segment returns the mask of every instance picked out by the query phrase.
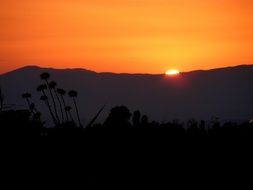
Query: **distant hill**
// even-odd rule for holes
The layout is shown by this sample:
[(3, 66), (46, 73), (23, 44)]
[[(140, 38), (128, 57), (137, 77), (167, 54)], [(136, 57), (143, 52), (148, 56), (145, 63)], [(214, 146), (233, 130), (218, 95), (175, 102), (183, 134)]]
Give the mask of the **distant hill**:
[[(79, 92), (78, 105), (80, 108), (83, 122), (86, 122), (93, 116), (102, 105), (106, 104), (107, 108), (100, 119), (100, 121), (104, 119), (112, 107), (118, 105), (125, 105), (129, 107), (131, 111), (138, 109), (144, 114), (148, 115), (152, 121), (152, 119), (160, 121), (169, 121), (174, 119), (183, 120), (192, 118), (209, 120), (213, 117), (218, 117), (222, 120), (234, 120), (239, 121), (244, 120), (248, 120), (253, 117), (253, 65), (241, 65), (243, 66), (232, 67), (202, 71), (197, 71), (182, 73), (179, 76), (171, 77), (163, 75), (135, 74), (98, 73), (82, 69), (66, 69), (62, 70), (47, 68), (41, 68), (32, 66), (26, 67), (1, 75), (0, 80), (7, 104), (17, 104), (13, 108), (20, 109), (24, 108), (25, 104), (21, 97), (22, 93), (27, 91), (32, 93), (36, 104), (40, 105), (40, 110), (45, 111), (43, 103), (39, 101), (40, 94), (36, 92), (37, 86), (42, 83), (39, 76), (42, 72), (50, 72), (52, 80), (56, 81), (60, 87), (69, 90), (74, 89)], [(44, 115), (44, 119), (48, 118), (48, 114)]]

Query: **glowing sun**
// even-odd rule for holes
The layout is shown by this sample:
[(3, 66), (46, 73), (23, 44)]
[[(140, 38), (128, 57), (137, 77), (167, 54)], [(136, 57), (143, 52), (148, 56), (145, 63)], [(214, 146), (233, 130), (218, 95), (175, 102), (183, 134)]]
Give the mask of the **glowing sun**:
[(165, 74), (170, 76), (174, 75), (178, 75), (180, 73), (179, 70), (173, 69), (166, 71)]

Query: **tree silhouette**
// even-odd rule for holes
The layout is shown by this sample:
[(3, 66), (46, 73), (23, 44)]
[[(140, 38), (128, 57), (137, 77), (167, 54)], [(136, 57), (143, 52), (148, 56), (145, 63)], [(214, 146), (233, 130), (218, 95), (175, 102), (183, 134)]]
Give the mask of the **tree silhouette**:
[(149, 120), (148, 116), (144, 115), (143, 117), (142, 115), (141, 122), (141, 126), (143, 127), (147, 127), (149, 122)]
[(47, 85), (43, 84), (41, 86), (40, 84), (37, 88), (37, 91), (42, 92), (42, 95), (40, 99), (45, 102), (46, 105), (49, 111), (54, 123), (57, 125), (58, 123), (51, 108), (51, 106), (49, 102), (48, 97), (46, 94), (45, 90), (47, 89)]
[(46, 72), (45, 72), (41, 74), (40, 77), (41, 79), (45, 81), (50, 93), (51, 98), (52, 98), (54, 110), (57, 122), (60, 123), (60, 120), (58, 115), (57, 110), (55, 99), (53, 95), (52, 90), (50, 87), (49, 82), (50, 74)]
[(140, 125), (141, 114), (140, 111), (138, 111), (138, 110), (134, 112), (132, 122), (133, 122), (133, 126), (135, 127), (139, 127)]
[(117, 127), (126, 128), (131, 127), (129, 120), (131, 118), (131, 114), (128, 108), (124, 106), (118, 106), (113, 108), (112, 108), (110, 113), (104, 124), (104, 126), (111, 128), (119, 128)]
[(76, 99), (78, 95), (78, 93), (76, 91), (72, 90), (70, 92), (69, 90), (69, 94), (68, 92), (70, 98), (72, 98), (75, 108), (78, 120), (79, 126), (80, 127), (82, 127), (80, 119), (79, 112), (77, 106)]
[(62, 103), (64, 107), (65, 112), (67, 121), (69, 121), (68, 113), (65, 108), (66, 108), (66, 104), (64, 96), (65, 96), (66, 92), (64, 89), (59, 88), (58, 90), (57, 88), (57, 93), (60, 95)]
[(51, 91), (52, 89), (57, 99), (58, 103), (60, 107), (61, 115), (62, 122), (64, 122), (65, 119), (64, 118), (63, 110), (61, 101), (59, 96), (58, 95), (56, 88), (57, 84), (55, 81), (51, 81), (49, 84), (49, 89), (50, 87)]

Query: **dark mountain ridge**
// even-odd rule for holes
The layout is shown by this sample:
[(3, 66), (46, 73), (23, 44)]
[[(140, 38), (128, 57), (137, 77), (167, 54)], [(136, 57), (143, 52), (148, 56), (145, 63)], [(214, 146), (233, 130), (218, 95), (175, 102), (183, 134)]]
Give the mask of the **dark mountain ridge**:
[(80, 107), (83, 123), (87, 122), (97, 111), (102, 105), (106, 104), (107, 108), (100, 119), (103, 120), (107, 115), (109, 110), (113, 107), (119, 105), (127, 105), (132, 111), (139, 109), (143, 114), (147, 114), (152, 119), (164, 122), (176, 119), (180, 120), (184, 120), (192, 118), (209, 120), (213, 117), (217, 117), (223, 120), (232, 120), (239, 121), (248, 120), (253, 117), (253, 65), (242, 65), (240, 66), (215, 69), (204, 71), (202, 70), (182, 73), (178, 76), (170, 77), (163, 74), (130, 74), (98, 73), (83, 69), (64, 69), (42, 68), (35, 66), (29, 66), (7, 73), (0, 75), (0, 80), (5, 96), (5, 103), (20, 105), (17, 109), (21, 108), (25, 108), (25, 104), (21, 97), (22, 92), (32, 92), (34, 101), (45, 114), (44, 118), (48, 118), (43, 104), (39, 99), (39, 94), (36, 90), (37, 86), (42, 83), (39, 76), (42, 72), (49, 72), (52, 80), (56, 81), (60, 87), (69, 90), (74, 89), (79, 92), (78, 101), (78, 106)]

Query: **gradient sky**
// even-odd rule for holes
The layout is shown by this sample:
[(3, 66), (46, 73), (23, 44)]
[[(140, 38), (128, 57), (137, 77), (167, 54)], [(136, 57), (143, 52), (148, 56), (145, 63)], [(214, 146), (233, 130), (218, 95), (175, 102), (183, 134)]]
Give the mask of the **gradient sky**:
[(37, 65), (45, 67), (68, 68), (78, 67), (94, 70), (99, 72), (104, 71), (138, 73), (163, 73), (168, 69), (174, 68), (183, 71), (221, 67), (253, 63), (253, 0), (247, 0), (121, 0), (0, 0), (0, 73), (27, 65)]

